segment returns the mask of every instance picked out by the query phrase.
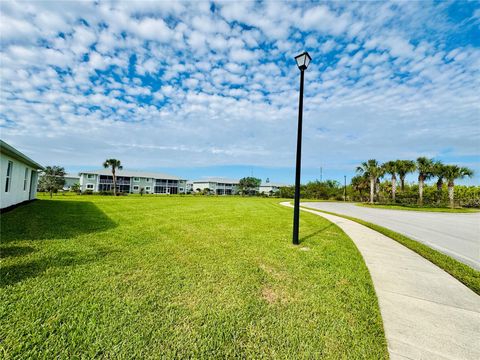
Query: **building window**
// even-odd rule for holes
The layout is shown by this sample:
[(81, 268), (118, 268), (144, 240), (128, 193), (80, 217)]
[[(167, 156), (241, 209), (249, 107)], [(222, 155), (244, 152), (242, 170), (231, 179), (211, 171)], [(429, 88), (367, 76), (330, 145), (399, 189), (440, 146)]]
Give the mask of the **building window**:
[(93, 179), (95, 175), (93, 174), (87, 174), (87, 178), (89, 179)]
[(86, 187), (87, 190), (93, 190), (94, 188), (94, 184), (87, 184)]
[(27, 185), (29, 170), (27, 167), (25, 168), (24, 179), (23, 190), (26, 191), (27, 189)]
[(147, 183), (150, 183), (151, 181), (150, 177), (149, 179), (148, 177), (146, 180)]
[(11, 180), (13, 168), (13, 163), (12, 161), (8, 161), (7, 171), (6, 176), (5, 188), (5, 192), (9, 192), (9, 191), (11, 187)]
[(138, 177), (134, 177), (133, 180), (135, 182), (139, 182), (140, 180), (140, 178)]
[(133, 188), (134, 192), (136, 190), (139, 190), (139, 186), (138, 185), (134, 185)]
[(145, 191), (150, 191), (151, 189), (151, 187), (150, 186), (146, 186), (145, 189)]

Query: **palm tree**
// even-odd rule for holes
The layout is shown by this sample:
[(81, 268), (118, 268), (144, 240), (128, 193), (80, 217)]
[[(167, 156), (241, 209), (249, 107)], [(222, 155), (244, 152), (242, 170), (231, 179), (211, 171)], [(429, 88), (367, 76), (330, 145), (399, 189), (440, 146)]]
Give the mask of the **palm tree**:
[(123, 169), (122, 164), (121, 166), (121, 161), (116, 159), (107, 159), (103, 164), (104, 168), (111, 168), (113, 179), (113, 192), (116, 197), (116, 169), (120, 170)]
[(436, 187), (437, 185), (437, 203), (439, 203), (441, 199), (442, 195), (442, 190), (443, 184), (445, 177), (446, 166), (440, 161), (436, 161), (433, 166), (433, 176), (437, 177)]
[(392, 199), (394, 203), (395, 201), (396, 187), (396, 179), (397, 181), (396, 175), (398, 174), (398, 170), (397, 166), (398, 164), (398, 160), (396, 161), (389, 161), (383, 164), (384, 173), (391, 174), (392, 192)]
[(363, 191), (367, 189), (368, 189), (369, 183), (368, 185), (369, 180), (367, 177), (358, 175), (351, 178), (351, 185), (353, 190), (358, 192), (360, 196), (361, 201), (363, 201)]
[(448, 192), (450, 207), (454, 208), (454, 181), (457, 179), (461, 179), (467, 177), (473, 177), (474, 171), (466, 167), (460, 167), (456, 165), (445, 165), (445, 170), (444, 174), (445, 178), (448, 182)]
[(423, 206), (423, 194), (424, 182), (432, 177), (434, 172), (434, 163), (432, 159), (425, 157), (420, 157), (418, 158), (417, 159), (417, 168), (419, 175), (418, 174), (419, 192), (419, 204)]
[(371, 159), (366, 162), (364, 162), (359, 166), (357, 167), (356, 172), (361, 175), (368, 177), (370, 184), (370, 203), (374, 203), (374, 194), (376, 182), (377, 179), (383, 176), (383, 170), (378, 161), (374, 159)]
[(401, 186), (401, 190), (404, 191), (404, 188), (405, 178), (407, 174), (412, 172), (416, 170), (416, 165), (414, 161), (408, 160), (397, 160), (397, 171), (399, 175)]

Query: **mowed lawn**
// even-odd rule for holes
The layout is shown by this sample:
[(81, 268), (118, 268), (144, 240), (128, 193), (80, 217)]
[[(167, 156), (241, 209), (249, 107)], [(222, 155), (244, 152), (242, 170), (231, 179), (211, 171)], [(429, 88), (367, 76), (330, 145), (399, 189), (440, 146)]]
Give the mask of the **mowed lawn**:
[(301, 246), (291, 246), (292, 209), (281, 207), (278, 199), (227, 197), (136, 196), (112, 197), (59, 195), (50, 200), (46, 197), (1, 215), (0, 358), (113, 358), (118, 359), (147, 358), (342, 358), (347, 359), (388, 357), (382, 322), (374, 289), (364, 261), (353, 243), (339, 228), (320, 217), (305, 213), (301, 214)]

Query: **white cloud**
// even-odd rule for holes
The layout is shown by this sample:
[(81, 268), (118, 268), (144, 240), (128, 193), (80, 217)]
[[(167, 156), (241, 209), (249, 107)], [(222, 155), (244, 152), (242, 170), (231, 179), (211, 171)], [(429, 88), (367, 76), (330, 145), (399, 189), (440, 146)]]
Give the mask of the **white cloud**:
[[(178, 151), (182, 152), (182, 165), (189, 166), (215, 164), (248, 164), (268, 166), (293, 166), (298, 94), (298, 71), (292, 57), (304, 49), (309, 50), (314, 59), (306, 74), (305, 99), (304, 165), (317, 167), (320, 155), (337, 159), (339, 167), (357, 159), (398, 157), (423, 152), (437, 155), (444, 148), (453, 148), (457, 154), (478, 154), (480, 63), (480, 53), (475, 44), (464, 45), (448, 42), (463, 30), (442, 20), (442, 7), (412, 3), (334, 3), (314, 4), (283, 2), (220, 2), (212, 12), (208, 3), (142, 1), (137, 2), (69, 2), (60, 7), (51, 2), (9, 3), (2, 7), (0, 26), (2, 41), (0, 52), (1, 69), (0, 118), (2, 137), (23, 149), (31, 149), (37, 161), (70, 165), (93, 165), (116, 152), (122, 160), (137, 167), (178, 165)], [(115, 138), (114, 144), (104, 144), (106, 139)], [(318, 129), (329, 128), (328, 134)]]
[(322, 32), (331, 34), (336, 35), (340, 35), (346, 30), (350, 23), (350, 17), (348, 13), (344, 13), (338, 16), (333, 12), (325, 5), (321, 5), (310, 9), (305, 10), (303, 16), (301, 23), (306, 27), (310, 29), (318, 30)]
[(172, 31), (166, 24), (162, 19), (145, 18), (137, 22), (133, 20), (130, 26), (130, 31), (137, 35), (141, 38), (147, 40), (152, 40), (156, 41), (165, 42), (169, 41), (172, 37)]

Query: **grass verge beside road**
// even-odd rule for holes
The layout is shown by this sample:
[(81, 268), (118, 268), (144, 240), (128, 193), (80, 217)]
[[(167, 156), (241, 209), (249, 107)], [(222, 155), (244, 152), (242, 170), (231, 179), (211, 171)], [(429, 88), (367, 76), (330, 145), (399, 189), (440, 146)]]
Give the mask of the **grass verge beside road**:
[(227, 197), (115, 197), (85, 196), (56, 196), (52, 201), (47, 197), (1, 215), (0, 332), (0, 357), (4, 359), (19, 358), (256, 358), (389, 358), (376, 296), (368, 270), (353, 242), (337, 226), (315, 215), (305, 214), (301, 219), (300, 247), (291, 245), (291, 210), (278, 205), (278, 199)]
[(395, 240), (423, 257), (439, 267), (451, 275), (464, 284), (476, 293), (480, 295), (480, 272), (464, 264), (449, 256), (444, 254), (406, 236), (381, 226), (353, 217), (349, 216), (308, 207), (302, 206), (302, 207), (321, 212), (341, 217), (361, 224)]
[(425, 212), (435, 212), (458, 213), (471, 213), (480, 212), (480, 209), (464, 208), (447, 208), (425, 207), (414, 206), (392, 205), (371, 204), (363, 203), (356, 203), (357, 206), (365, 207), (370, 208), (389, 209), (394, 210), (420, 211)]

